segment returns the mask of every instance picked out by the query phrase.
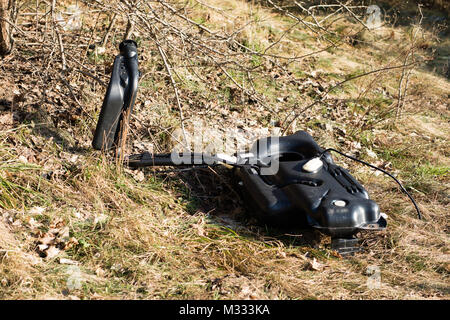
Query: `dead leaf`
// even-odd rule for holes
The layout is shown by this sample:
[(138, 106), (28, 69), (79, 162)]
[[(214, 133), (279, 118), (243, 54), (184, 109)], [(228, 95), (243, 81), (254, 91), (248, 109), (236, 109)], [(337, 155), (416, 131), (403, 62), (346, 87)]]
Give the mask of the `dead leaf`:
[(65, 244), (63, 249), (66, 250), (67, 250), (79, 244), (78, 243), (78, 242), (76, 238), (72, 237), (71, 237), (67, 243)]
[(377, 158), (377, 156), (375, 152), (368, 148), (366, 150), (368, 156), (375, 159)]
[(96, 275), (100, 277), (103, 277), (105, 275), (105, 271), (100, 267), (98, 267), (95, 271)]
[(59, 258), (59, 263), (62, 264), (74, 265), (78, 265), (78, 262), (76, 261), (65, 258)]
[(69, 158), (69, 162), (74, 163), (76, 163), (79, 157), (79, 155), (73, 155)]
[(49, 227), (51, 228), (49, 229), (57, 229), (62, 228), (65, 224), (63, 220), (61, 219), (57, 219), (51, 223)]
[(44, 236), (39, 239), (38, 238), (38, 243), (46, 245), (50, 245), (54, 243), (56, 238), (54, 234), (50, 233), (45, 233)]
[(11, 112), (7, 112), (1, 115), (0, 116), (0, 125), (12, 125), (13, 123), (13, 113)]
[(133, 175), (134, 179), (138, 182), (141, 182), (145, 180), (145, 177), (143, 171), (137, 171), (136, 174)]
[(54, 246), (49, 247), (46, 251), (45, 250), (46, 256), (47, 259), (51, 259), (57, 256), (60, 252), (60, 250)]
[(41, 244), (39, 245), (38, 246), (38, 250), (43, 253), (44, 253), (45, 250), (49, 248), (49, 246), (45, 244)]
[(21, 155), (18, 157), (19, 162), (20, 162), (24, 164), (28, 163), (28, 160), (25, 156)]
[(197, 223), (190, 226), (196, 230), (198, 235), (201, 236), (206, 236), (207, 234), (204, 227), (205, 223), (203, 216), (200, 221)]
[(61, 229), (57, 228), (50, 228), (47, 233), (49, 234), (58, 235), (60, 233)]
[(96, 215), (93, 222), (95, 223), (93, 224), (104, 224), (108, 221), (109, 217), (108, 215), (102, 214), (98, 214), (100, 215)]
[(36, 229), (42, 225), (42, 224), (38, 222), (32, 217), (31, 217), (28, 216), (24, 218), (25, 222), (29, 225), (31, 229)]
[(445, 263), (444, 266), (445, 271), (448, 273), (450, 273), (450, 263)]
[(64, 241), (68, 241), (70, 237), (70, 231), (68, 226), (65, 227), (58, 232), (59, 238)]
[(32, 208), (29, 211), (30, 214), (35, 215), (40, 215), (44, 213), (45, 212), (45, 208), (43, 207), (36, 206)]
[(308, 262), (306, 268), (308, 269), (306, 270), (317, 271), (321, 271), (324, 267), (324, 265), (320, 263), (315, 259), (317, 258), (313, 258), (313, 260)]
[(343, 259), (343, 257), (339, 252), (335, 251), (331, 251), (331, 255), (337, 258), (342, 259)]
[(14, 226), (18, 227), (22, 226), (22, 224), (20, 220), (18, 219), (16, 220), (11, 224)]
[(255, 293), (250, 286), (245, 284), (246, 285), (243, 285), (240, 293), (239, 296), (242, 299), (249, 299), (254, 300), (258, 299), (258, 297)]

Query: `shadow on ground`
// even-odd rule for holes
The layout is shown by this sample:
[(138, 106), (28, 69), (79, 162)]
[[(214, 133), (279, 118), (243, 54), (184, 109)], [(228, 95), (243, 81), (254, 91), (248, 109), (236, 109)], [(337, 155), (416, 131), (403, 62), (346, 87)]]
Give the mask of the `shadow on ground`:
[(215, 167), (213, 171), (209, 169), (197, 169), (179, 173), (170, 177), (171, 181), (178, 185), (177, 189), (182, 191), (180, 195), (181, 201), (185, 201), (185, 207), (190, 214), (195, 214), (200, 213), (208, 217), (208, 222), (231, 230), (241, 237), (254, 241), (277, 240), (287, 247), (291, 246), (300, 247), (318, 248), (320, 244), (326, 236), (316, 230), (308, 228), (304, 226), (294, 226), (291, 228), (276, 228), (262, 223), (254, 218), (251, 214), (251, 209), (247, 208), (241, 197), (236, 191), (231, 170), (219, 167)]

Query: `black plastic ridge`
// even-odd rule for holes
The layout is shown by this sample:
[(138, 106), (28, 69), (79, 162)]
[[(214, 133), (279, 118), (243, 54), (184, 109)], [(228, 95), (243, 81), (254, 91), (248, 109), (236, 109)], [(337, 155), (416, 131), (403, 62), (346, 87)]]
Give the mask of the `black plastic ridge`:
[(112, 73), (102, 106), (92, 144), (93, 148), (99, 150), (108, 150), (116, 147), (118, 139), (120, 135), (120, 131), (124, 126), (123, 120), (128, 121), (127, 115), (131, 113), (135, 100), (138, 88), (139, 75), (138, 66), (137, 44), (132, 40), (125, 40), (119, 45), (120, 53), (115, 59)]

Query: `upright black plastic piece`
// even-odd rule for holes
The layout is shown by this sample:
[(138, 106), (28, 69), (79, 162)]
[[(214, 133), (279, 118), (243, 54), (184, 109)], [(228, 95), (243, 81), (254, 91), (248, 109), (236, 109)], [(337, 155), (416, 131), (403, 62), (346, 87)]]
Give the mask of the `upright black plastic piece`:
[(122, 120), (128, 121), (123, 115), (131, 113), (135, 100), (138, 88), (139, 73), (138, 66), (137, 43), (131, 40), (125, 40), (119, 45), (120, 53), (115, 59), (113, 66), (113, 70), (100, 113), (92, 145), (94, 149), (102, 150), (107, 150), (115, 147), (120, 134), (120, 131), (123, 126)]

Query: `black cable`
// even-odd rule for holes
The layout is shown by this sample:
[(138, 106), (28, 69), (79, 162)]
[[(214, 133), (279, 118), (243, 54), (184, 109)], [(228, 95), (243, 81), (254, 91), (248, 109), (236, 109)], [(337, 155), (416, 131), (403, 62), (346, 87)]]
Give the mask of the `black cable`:
[(320, 158), (322, 158), (326, 152), (332, 151), (350, 159), (368, 166), (385, 174), (392, 178), (400, 187), (403, 192), (409, 197), (415, 207), (419, 219), (422, 219), (422, 216), (417, 204), (413, 198), (403, 186), (393, 175), (386, 171), (382, 169), (364, 161), (348, 155), (342, 152), (332, 148), (329, 148), (322, 152), (321, 151)]

